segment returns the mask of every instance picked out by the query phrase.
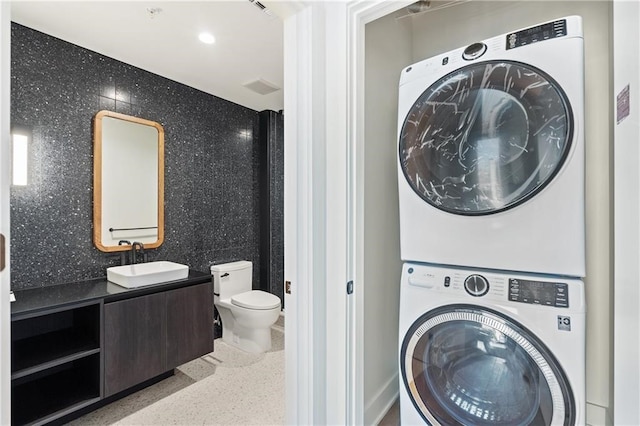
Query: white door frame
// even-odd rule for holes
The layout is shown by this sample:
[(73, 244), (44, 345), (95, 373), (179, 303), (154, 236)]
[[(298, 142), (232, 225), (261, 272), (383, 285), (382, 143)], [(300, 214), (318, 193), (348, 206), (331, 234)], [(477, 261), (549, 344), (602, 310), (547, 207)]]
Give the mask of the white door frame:
[[(369, 402), (364, 400), (364, 378), (366, 373), (363, 369), (365, 356), (364, 351), (364, 322), (365, 285), (363, 279), (366, 265), (364, 261), (365, 241), (365, 233), (376, 231), (364, 229), (364, 217), (366, 213), (364, 208), (365, 162), (365, 59), (366, 25), (371, 22), (396, 11), (414, 2), (413, 0), (382, 1), (353, 0), (348, 3), (347, 12), (347, 38), (343, 41), (348, 59), (346, 94), (348, 103), (346, 126), (344, 132), (347, 137), (348, 179), (345, 183), (349, 189), (348, 220), (350, 236), (349, 247), (349, 269), (356, 283), (354, 297), (349, 303), (349, 328), (347, 334), (348, 342), (353, 342), (349, 361), (346, 367), (353, 384), (349, 389), (351, 405), (348, 420), (349, 424), (363, 424), (365, 419), (365, 405)], [(339, 45), (332, 48), (338, 49)]]
[[(355, 0), (336, 2), (295, 2), (296, 7), (285, 21), (284, 51), (285, 55), (285, 280), (292, 280), (292, 295), (285, 295), (286, 322), (286, 407), (288, 424), (362, 424), (364, 408), (363, 333), (363, 283), (358, 281), (364, 270), (363, 188), (364, 112), (364, 49), (366, 24), (413, 2)], [(349, 297), (345, 290), (349, 280), (354, 281), (354, 293)]]
[(311, 209), (312, 195), (304, 191), (312, 185), (309, 144), (297, 142), (312, 139), (313, 133), (307, 95), (311, 90), (311, 59), (308, 55), (311, 43), (310, 34), (298, 34), (301, 28), (309, 24), (312, 18), (308, 6), (302, 6), (299, 11), (285, 21), (284, 29), (285, 109), (284, 132), (284, 219), (285, 263), (284, 274), (285, 280), (291, 283), (290, 291), (285, 287), (285, 362), (286, 424), (312, 424), (314, 419), (312, 411), (314, 404), (313, 376), (314, 372), (314, 333), (313, 328), (314, 310), (309, 308), (313, 306), (313, 253), (311, 231)]
[(346, 390), (346, 267), (347, 263), (346, 202), (346, 157), (344, 153), (344, 136), (339, 133), (344, 127), (344, 77), (332, 78), (332, 72), (344, 73), (344, 59), (340, 53), (327, 49), (330, 40), (343, 38), (344, 20), (339, 16), (344, 5), (298, 2), (297, 10), (285, 20), (284, 34), (285, 58), (285, 280), (291, 281), (291, 294), (285, 294), (286, 424), (344, 424), (347, 404)]
[(10, 183), (11, 169), (9, 160), (11, 151), (10, 134), (10, 4), (0, 0), (0, 138), (0, 233), (5, 236), (5, 269), (0, 272), (0, 424), (6, 425), (10, 423), (10, 312), (9, 292), (10, 288), (10, 249), (9, 245), (10, 237), (9, 214), (10, 198), (9, 187)]

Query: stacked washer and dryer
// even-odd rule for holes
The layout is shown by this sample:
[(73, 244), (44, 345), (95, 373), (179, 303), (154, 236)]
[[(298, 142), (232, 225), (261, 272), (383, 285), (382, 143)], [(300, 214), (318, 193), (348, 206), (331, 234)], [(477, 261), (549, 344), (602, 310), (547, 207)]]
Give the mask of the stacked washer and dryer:
[(399, 90), (399, 190), (402, 269), (399, 326), (400, 408), (402, 424), (462, 425), (572, 425), (585, 423), (585, 297), (582, 279), (585, 275), (584, 126), (584, 69), (582, 23), (579, 16), (570, 16), (488, 39), (411, 65), (402, 71)]

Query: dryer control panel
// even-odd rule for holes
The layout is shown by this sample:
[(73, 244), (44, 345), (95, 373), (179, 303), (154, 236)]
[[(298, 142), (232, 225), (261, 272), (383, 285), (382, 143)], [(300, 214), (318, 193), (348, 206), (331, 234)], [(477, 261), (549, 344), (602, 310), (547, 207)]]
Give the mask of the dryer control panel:
[(569, 306), (568, 284), (564, 283), (543, 281), (538, 281), (510, 278), (508, 283), (509, 289), (509, 300), (511, 301), (557, 307), (568, 308)]
[(567, 28), (566, 19), (556, 21), (550, 22), (508, 34), (506, 37), (506, 48), (507, 50), (523, 46), (537, 42), (564, 36), (567, 36)]

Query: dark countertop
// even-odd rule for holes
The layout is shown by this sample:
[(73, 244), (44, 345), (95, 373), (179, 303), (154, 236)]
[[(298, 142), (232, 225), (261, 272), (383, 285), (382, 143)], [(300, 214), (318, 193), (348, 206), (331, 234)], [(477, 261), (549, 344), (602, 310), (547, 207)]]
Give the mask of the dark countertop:
[(206, 273), (190, 269), (189, 276), (185, 279), (130, 289), (118, 285), (108, 281), (104, 278), (72, 283), (14, 291), (16, 301), (11, 303), (11, 315), (13, 319), (38, 313), (43, 311), (52, 310), (79, 303), (98, 302), (102, 299), (106, 303), (138, 296), (179, 288), (211, 281), (211, 275)]

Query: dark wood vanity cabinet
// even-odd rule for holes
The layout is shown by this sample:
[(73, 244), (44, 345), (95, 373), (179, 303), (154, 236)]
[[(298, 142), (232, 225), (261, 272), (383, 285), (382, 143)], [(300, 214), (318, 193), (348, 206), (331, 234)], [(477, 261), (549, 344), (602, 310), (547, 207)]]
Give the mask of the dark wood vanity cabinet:
[(165, 350), (161, 350), (166, 341), (166, 324), (165, 293), (157, 293), (106, 304), (104, 305), (105, 385), (105, 396), (109, 396), (163, 373), (167, 371)]
[(191, 270), (186, 280), (129, 290), (103, 279), (16, 291), (16, 302), (12, 303), (11, 328), (11, 425), (41, 425), (51, 423), (61, 424), (150, 383), (169, 376), (174, 368), (213, 351), (213, 295), (210, 275)]
[(167, 331), (166, 354), (168, 367), (173, 368), (213, 351), (213, 297), (211, 284), (203, 284), (170, 291), (166, 293)]
[(212, 287), (210, 283), (206, 283), (104, 304), (105, 387), (105, 396), (109, 396), (164, 373), (182, 364), (213, 351), (213, 310)]

